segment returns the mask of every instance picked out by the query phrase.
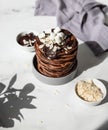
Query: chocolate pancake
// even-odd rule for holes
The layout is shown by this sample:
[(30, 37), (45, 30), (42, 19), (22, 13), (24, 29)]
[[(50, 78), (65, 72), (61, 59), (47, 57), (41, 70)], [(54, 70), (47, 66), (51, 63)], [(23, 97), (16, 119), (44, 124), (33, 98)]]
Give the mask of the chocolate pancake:
[(78, 42), (74, 35), (70, 32), (68, 30), (62, 29), (58, 28), (52, 29), (48, 32), (49, 31), (45, 31), (37, 36), (36, 39), (35, 47), (37, 62), (37, 66), (38, 70), (40, 73), (49, 77), (60, 77), (68, 75), (70, 73), (76, 69), (77, 65), (77, 58)]

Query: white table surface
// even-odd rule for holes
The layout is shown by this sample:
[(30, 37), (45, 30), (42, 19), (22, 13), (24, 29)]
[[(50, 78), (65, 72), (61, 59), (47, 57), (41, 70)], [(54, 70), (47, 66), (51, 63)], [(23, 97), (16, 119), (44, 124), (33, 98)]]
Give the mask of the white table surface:
[[(22, 0), (0, 0), (0, 84), (6, 85), (4, 92), (7, 88), (10, 81), (15, 74), (17, 76), (12, 79), (13, 84), (12, 88), (19, 89), (23, 89), (25, 85), (28, 93), (27, 97), (28, 97), (29, 101), (24, 99), (19, 104), (19, 92), (13, 93), (15, 94), (10, 93), (11, 97), (16, 94), (18, 100), (10, 99), (6, 98), (4, 102), (0, 104), (0, 130), (4, 130), (8, 128), (11, 130), (80, 130), (108, 130), (108, 94), (103, 103), (97, 106), (91, 107), (85, 106), (79, 103), (74, 96), (73, 89), (74, 84), (77, 80), (89, 77), (93, 78), (97, 78), (103, 80), (106, 84), (107, 89), (108, 87), (108, 52), (99, 57), (95, 57), (91, 50), (86, 46), (83, 42), (79, 41), (78, 58), (78, 73), (76, 78), (67, 84), (56, 86), (47, 85), (38, 81), (32, 71), (32, 60), (35, 53), (26, 52), (17, 46), (16, 39), (17, 34), (23, 31), (33, 31), (40, 32), (48, 28), (52, 28), (56, 26), (56, 17), (40, 16), (34, 16), (34, 4), (35, 0), (28, 0), (30, 1)], [(107, 4), (107, 0), (97, 0)], [(23, 119), (20, 114), (19, 116), (19, 111), (23, 115)], [(37, 98), (30, 98), (29, 96), (33, 96)], [(34, 89), (30, 90), (34, 85)], [(0, 98), (4, 97), (0, 94)], [(14, 103), (17, 107), (13, 106)], [(14, 109), (8, 109), (12, 107)]]

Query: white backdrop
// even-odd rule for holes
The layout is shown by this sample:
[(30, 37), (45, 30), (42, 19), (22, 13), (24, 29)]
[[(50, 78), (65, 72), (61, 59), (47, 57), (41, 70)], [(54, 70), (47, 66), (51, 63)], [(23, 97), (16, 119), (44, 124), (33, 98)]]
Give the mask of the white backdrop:
[[(9, 82), (14, 75), (17, 74), (17, 79), (13, 87), (17, 89), (22, 89), (26, 83), (30, 83), (34, 84), (35, 88), (29, 95), (37, 97), (31, 104), (37, 107), (37, 109), (24, 109), (20, 108), (20, 112), (24, 117), (24, 119), (21, 118), (21, 122), (12, 117), (12, 121), (14, 122), (14, 127), (8, 126), (10, 130), (80, 130), (108, 130), (108, 95), (106, 100), (101, 105), (94, 107), (90, 107), (84, 106), (75, 100), (73, 92), (73, 87), (75, 82), (80, 79), (88, 77), (92, 77), (102, 79), (108, 83), (108, 54), (106, 53), (100, 57), (95, 57), (88, 47), (84, 43), (80, 42), (78, 54), (78, 70), (79, 74), (73, 81), (63, 85), (59, 86), (53, 86), (47, 85), (38, 81), (32, 71), (32, 59), (35, 53), (30, 53), (24, 51), (17, 47), (16, 37), (18, 33), (24, 31), (28, 30), (42, 31), (47, 28), (55, 27), (56, 23), (56, 19), (53, 17), (44, 16), (40, 16), (34, 17), (34, 10), (35, 0), (0, 0), (0, 81), (8, 87)], [(8, 109), (2, 109), (4, 104), (0, 105), (0, 122), (6, 120), (3, 120), (7, 111), (9, 115)], [(108, 4), (107, 0), (97, 0), (100, 2)], [(1, 127), (2, 123), (0, 126), (0, 130), (7, 130), (7, 127)], [(13, 113), (11, 116), (15, 116), (14, 110)], [(3, 116), (1, 119), (2, 112), (3, 111)], [(16, 105), (19, 105), (16, 101)], [(10, 125), (12, 124), (7, 124)]]

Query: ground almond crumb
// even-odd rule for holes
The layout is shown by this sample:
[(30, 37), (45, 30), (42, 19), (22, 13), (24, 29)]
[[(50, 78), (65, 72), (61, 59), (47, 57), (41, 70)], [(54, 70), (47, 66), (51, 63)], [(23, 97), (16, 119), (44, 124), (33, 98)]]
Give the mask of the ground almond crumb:
[(93, 102), (101, 100), (103, 97), (103, 95), (99, 87), (96, 86), (92, 80), (88, 80), (86, 81), (79, 81), (76, 86), (76, 91), (79, 96), (80, 97), (86, 101), (91, 102)]

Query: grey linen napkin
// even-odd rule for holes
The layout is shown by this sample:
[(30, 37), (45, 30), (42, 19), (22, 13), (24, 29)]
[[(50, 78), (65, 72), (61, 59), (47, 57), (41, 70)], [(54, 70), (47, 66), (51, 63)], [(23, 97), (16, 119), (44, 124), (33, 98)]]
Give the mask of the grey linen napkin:
[(36, 0), (35, 9), (35, 15), (41, 15), (56, 16), (57, 20), (57, 25), (62, 28), (67, 29), (72, 32), (75, 36), (81, 40), (82, 40), (91, 48), (95, 55), (99, 55), (108, 50), (108, 26), (105, 20), (107, 17), (108, 7), (105, 5), (94, 0)]

